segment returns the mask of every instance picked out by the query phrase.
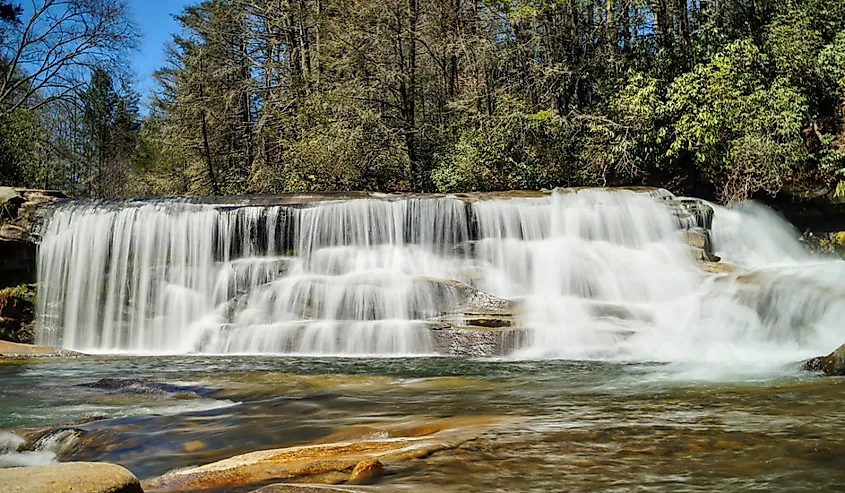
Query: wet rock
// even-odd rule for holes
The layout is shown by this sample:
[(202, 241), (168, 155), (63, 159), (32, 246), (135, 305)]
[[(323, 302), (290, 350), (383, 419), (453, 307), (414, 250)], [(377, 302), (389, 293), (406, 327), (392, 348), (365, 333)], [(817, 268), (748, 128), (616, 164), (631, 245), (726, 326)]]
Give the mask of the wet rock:
[(830, 376), (845, 376), (845, 343), (827, 356), (814, 358), (803, 363), (802, 369), (808, 371), (820, 372)]
[(675, 218), (680, 229), (688, 229), (701, 228), (709, 230), (712, 226), (714, 211), (712, 207), (700, 199), (688, 198), (678, 198), (669, 196), (663, 199), (666, 205)]
[(707, 261), (697, 262), (698, 267), (704, 272), (710, 274), (731, 274), (736, 271), (736, 267), (733, 265), (728, 263)]
[(0, 469), (0, 484), (4, 493), (143, 493), (141, 486), (137, 478), (125, 468), (114, 464), (104, 463), (71, 462), (44, 466), (10, 468), (6, 469)]
[(588, 306), (589, 311), (593, 316), (598, 318), (626, 320), (633, 321), (640, 321), (650, 323), (654, 322), (653, 314), (649, 311), (643, 308), (632, 306), (627, 306), (605, 302), (593, 301)]
[(441, 317), (437, 320), (443, 322), (451, 326), (464, 326), (482, 328), (505, 328), (517, 325), (512, 315), (508, 314), (478, 314), (463, 313), (454, 315)]
[(74, 351), (46, 346), (16, 343), (5, 341), (0, 341), (0, 357), (8, 358), (29, 357), (71, 357), (80, 356), (83, 354)]
[[(457, 420), (448, 418), (429, 423), (427, 427), (410, 436), (381, 439), (367, 439), (275, 449), (252, 452), (202, 466), (172, 471), (142, 484), (146, 493), (216, 489), (282, 480), (318, 479), (334, 472), (352, 473), (362, 461), (377, 461), (383, 464), (426, 458), (437, 452), (456, 449), (466, 442), (479, 436), (494, 426), (512, 423), (514, 418), (483, 416)], [(362, 472), (369, 470), (374, 475), (379, 469), (373, 463), (369, 468), (362, 465)]]
[(482, 292), (458, 280), (420, 276), (415, 278), (416, 282), (427, 286), (436, 296), (438, 304), (443, 307), (443, 312), (476, 312), (480, 310), (508, 310), (513, 308), (517, 305), (514, 301), (501, 298), (491, 294)]
[(250, 493), (314, 493), (347, 492), (358, 492), (361, 490), (333, 486), (313, 484), (273, 484), (255, 490)]
[(187, 394), (206, 395), (212, 391), (203, 387), (191, 386), (184, 386), (152, 381), (144, 379), (132, 378), (128, 379), (108, 378), (104, 378), (95, 382), (81, 385), (80, 386), (109, 391), (115, 391), (139, 394)]
[(477, 357), (500, 356), (506, 356), (528, 345), (529, 335), (526, 330), (515, 328), (492, 329), (464, 326), (447, 326), (439, 330), (431, 331), (434, 351), (442, 355)]
[(357, 485), (372, 484), (376, 483), (385, 473), (384, 465), (378, 459), (368, 459), (357, 463), (349, 477), (348, 483)]

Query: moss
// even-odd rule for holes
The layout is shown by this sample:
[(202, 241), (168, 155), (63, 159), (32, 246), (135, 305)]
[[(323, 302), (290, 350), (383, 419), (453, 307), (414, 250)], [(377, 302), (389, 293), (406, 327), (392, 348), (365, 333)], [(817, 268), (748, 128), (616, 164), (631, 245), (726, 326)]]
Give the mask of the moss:
[(18, 286), (11, 287), (0, 290), (0, 339), (13, 342), (32, 343), (33, 339), (32, 324), (34, 317), (36, 294), (35, 286), (23, 284)]

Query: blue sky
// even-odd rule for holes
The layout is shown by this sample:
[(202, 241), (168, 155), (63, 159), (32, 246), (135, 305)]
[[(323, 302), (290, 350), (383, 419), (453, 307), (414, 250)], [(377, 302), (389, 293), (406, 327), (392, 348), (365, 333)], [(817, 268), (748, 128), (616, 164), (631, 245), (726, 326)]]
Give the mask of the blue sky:
[(179, 26), (172, 16), (181, 12), (184, 6), (195, 3), (197, 0), (130, 0), (131, 8), (142, 35), (140, 42), (140, 51), (133, 55), (132, 67), (137, 79), (137, 89), (141, 96), (142, 103), (146, 101), (154, 84), (152, 78), (152, 73), (162, 66), (164, 55), (164, 44), (170, 40), (171, 34), (178, 31)]

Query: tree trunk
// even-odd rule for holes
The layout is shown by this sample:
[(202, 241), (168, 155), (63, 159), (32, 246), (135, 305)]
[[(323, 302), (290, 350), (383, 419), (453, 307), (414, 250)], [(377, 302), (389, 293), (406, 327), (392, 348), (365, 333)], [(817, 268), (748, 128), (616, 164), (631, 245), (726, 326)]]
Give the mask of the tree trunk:
[(207, 118), (204, 97), (204, 84), (199, 84), (200, 100), (202, 105), (201, 114), (201, 128), (205, 158), (206, 162), (208, 175), (213, 195), (220, 195), (220, 190), (215, 175), (210, 149), (207, 126)]

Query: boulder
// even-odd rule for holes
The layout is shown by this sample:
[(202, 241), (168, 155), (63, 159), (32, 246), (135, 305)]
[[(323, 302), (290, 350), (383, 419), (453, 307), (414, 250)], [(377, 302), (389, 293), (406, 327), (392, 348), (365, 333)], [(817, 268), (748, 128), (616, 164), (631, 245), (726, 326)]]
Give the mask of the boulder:
[(820, 372), (830, 376), (845, 376), (845, 343), (827, 356), (819, 357), (811, 359), (803, 363), (802, 369), (808, 371)]
[(143, 493), (141, 486), (137, 478), (128, 470), (118, 465), (106, 463), (68, 462), (53, 465), (0, 469), (0, 484), (4, 493)]

